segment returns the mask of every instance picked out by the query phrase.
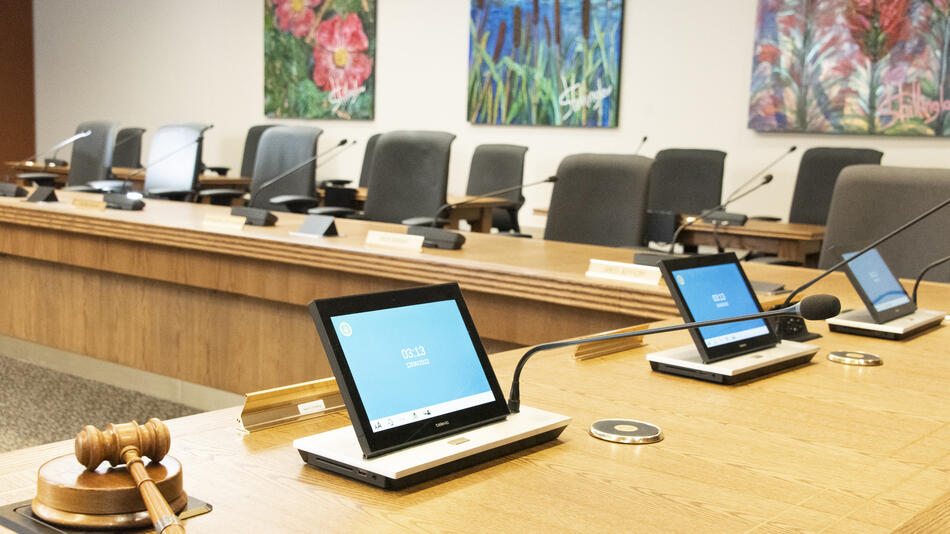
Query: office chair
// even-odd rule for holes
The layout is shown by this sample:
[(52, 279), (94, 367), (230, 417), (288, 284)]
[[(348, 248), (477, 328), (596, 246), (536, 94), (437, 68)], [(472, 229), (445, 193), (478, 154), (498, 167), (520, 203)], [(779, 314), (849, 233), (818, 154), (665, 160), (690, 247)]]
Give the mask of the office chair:
[(368, 187), (369, 179), (371, 173), (372, 161), (375, 148), (379, 138), (382, 134), (377, 133), (371, 136), (367, 139), (361, 168), (361, 172), (359, 182), (359, 187)]
[[(819, 268), (825, 269), (840, 261), (840, 252), (856, 251), (942, 201), (950, 197), (950, 170), (940, 169), (895, 167), (866, 164), (849, 166), (842, 170), (837, 180), (831, 200), (825, 234), (819, 258)], [(897, 277), (914, 279), (927, 264), (950, 253), (950, 208), (945, 207), (879, 246), (878, 249)], [(925, 279), (950, 283), (950, 267), (945, 265), (930, 271)]]
[(341, 207), (323, 207), (311, 209), (308, 213), (362, 218), (375, 221), (399, 223), (414, 217), (434, 217), (437, 211), (445, 204), (451, 144), (455, 137), (451, 133), (432, 131), (395, 131), (382, 134), (377, 140), (373, 153), (366, 200), (363, 213)]
[[(499, 144), (485, 144), (477, 146), (472, 157), (467, 187), (466, 195), (475, 196), (510, 187), (521, 185), (523, 181), (524, 158), (527, 147), (523, 146)], [(510, 201), (512, 205), (502, 208), (495, 208), (492, 213), (492, 226), (503, 232), (513, 231), (520, 232), (518, 213), (525, 200), (521, 192), (516, 190), (499, 196)]]
[[(117, 128), (117, 123), (109, 121), (86, 121), (78, 125), (76, 133), (91, 131), (90, 135), (77, 140), (73, 143), (69, 170), (66, 183), (67, 189), (81, 191), (94, 191), (95, 189), (86, 185), (90, 182), (109, 179)], [(53, 186), (57, 175), (43, 172), (18, 173), (18, 178), (31, 181), (37, 185)]]
[(141, 168), (141, 158), (142, 136), (146, 130), (143, 128), (131, 127), (119, 130), (116, 139), (112, 160), (112, 167)]
[(557, 171), (557, 181), (554, 185), (543, 239), (611, 246), (638, 246), (643, 242), (652, 159), (642, 156), (610, 154), (579, 154), (566, 157), (560, 164)]
[(694, 149), (679, 149), (675, 148), (662, 150), (657, 153), (650, 174), (649, 197), (647, 208), (647, 225), (645, 241), (669, 242), (672, 238), (676, 225), (676, 216), (683, 214), (697, 214), (720, 203), (726, 153), (718, 150)]
[[(308, 209), (319, 205), (320, 201), (316, 194), (315, 183), (316, 161), (309, 161), (317, 154), (317, 140), (324, 130), (313, 127), (271, 125), (263, 130), (257, 142), (257, 151), (253, 169), (250, 174), (251, 179), (249, 199), (246, 204), (250, 207), (276, 211), (304, 212)], [(233, 189), (211, 189), (199, 192), (199, 197), (208, 197), (214, 202), (225, 200), (229, 202), (246, 195), (244, 191)], [(291, 173), (280, 177), (285, 172)]]

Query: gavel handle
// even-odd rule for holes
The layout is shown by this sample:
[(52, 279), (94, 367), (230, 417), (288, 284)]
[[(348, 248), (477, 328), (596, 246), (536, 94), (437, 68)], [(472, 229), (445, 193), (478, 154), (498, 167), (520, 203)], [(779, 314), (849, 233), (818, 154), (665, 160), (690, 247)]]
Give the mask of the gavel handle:
[(151, 518), (157, 534), (185, 534), (185, 530), (152, 479), (147, 472), (137, 450), (133, 447), (129, 447), (122, 451), (122, 458), (136, 483)]

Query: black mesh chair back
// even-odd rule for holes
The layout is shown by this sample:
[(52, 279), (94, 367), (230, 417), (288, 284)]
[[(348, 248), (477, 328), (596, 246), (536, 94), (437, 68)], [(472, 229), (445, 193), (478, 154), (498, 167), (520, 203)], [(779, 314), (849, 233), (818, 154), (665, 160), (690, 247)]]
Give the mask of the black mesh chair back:
[(367, 187), (372, 167), (372, 160), (376, 144), (381, 134), (374, 134), (367, 139), (362, 163), (360, 179), (359, 180), (359, 187)]
[(244, 147), (240, 176), (245, 177), (251, 177), (253, 172), (260, 138), (265, 131), (276, 125), (270, 124), (264, 125), (255, 125), (248, 129)]
[(119, 130), (116, 139), (112, 160), (112, 167), (142, 168), (141, 160), (142, 138), (145, 128), (131, 127)]
[[(909, 168), (874, 165), (848, 166), (841, 172), (834, 189), (819, 261), (819, 268), (828, 268), (841, 260), (839, 253), (858, 250), (950, 197), (950, 169)], [(889, 240), (877, 248), (897, 277), (915, 279), (926, 265), (950, 253), (950, 207), (945, 207)], [(931, 270), (924, 279), (950, 283), (950, 266), (944, 265)]]
[(382, 134), (378, 139), (373, 152), (372, 163), (364, 212), (366, 219), (377, 221), (398, 223), (406, 219), (421, 216), (433, 216), (446, 201), (448, 172), (451, 144), (455, 137), (451, 133), (432, 131), (394, 131)]
[[(473, 153), (466, 192), (467, 195), (475, 196), (523, 184), (524, 157), (528, 147), (514, 145), (498, 144), (484, 144), (477, 147)], [(492, 226), (502, 231), (520, 231), (518, 220), (518, 211), (523, 204), (525, 199), (519, 189), (497, 196), (511, 201), (512, 207), (494, 209), (492, 215)]]
[[(144, 188), (146, 194), (168, 191), (197, 190), (197, 177), (201, 171), (202, 139), (203, 131), (209, 126), (198, 123), (178, 124), (164, 125), (155, 132), (150, 145)], [(191, 200), (191, 195), (175, 196), (182, 200)]]
[(667, 149), (657, 152), (650, 176), (648, 210), (665, 211), (681, 214), (696, 214), (718, 205), (721, 201), (724, 164), (726, 153), (718, 150), (694, 149)]
[(803, 155), (800, 163), (789, 215), (789, 222), (822, 225), (826, 224), (833, 191), (840, 172), (849, 165), (866, 164), (879, 164), (884, 153), (870, 149), (815, 147), (807, 150)]
[(650, 170), (654, 160), (643, 156), (604, 154), (579, 154), (566, 157), (559, 166), (557, 173), (558, 180), (554, 185), (543, 239), (612, 246), (639, 246), (642, 242), (647, 204)]
[(86, 185), (90, 181), (108, 180), (113, 158), (114, 147), (118, 128), (116, 122), (106, 121), (89, 121), (79, 124), (76, 130), (76, 134), (89, 130), (91, 134), (74, 142), (70, 159), (70, 166), (66, 186), (72, 186)]
[(287, 206), (269, 203), (269, 199), (282, 195), (298, 195), (314, 197), (316, 192), (315, 174), (317, 165), (314, 160), (270, 185), (265, 184), (316, 155), (318, 138), (323, 132), (321, 128), (297, 126), (275, 126), (265, 130), (260, 138), (254, 167), (251, 177), (251, 191), (250, 207), (279, 211), (288, 211)]

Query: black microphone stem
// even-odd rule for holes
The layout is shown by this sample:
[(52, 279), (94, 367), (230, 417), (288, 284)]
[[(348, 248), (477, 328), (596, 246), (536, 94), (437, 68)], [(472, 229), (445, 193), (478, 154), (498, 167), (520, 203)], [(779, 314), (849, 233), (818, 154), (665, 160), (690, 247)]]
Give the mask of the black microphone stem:
[(648, 138), (647, 135), (643, 136), (639, 144), (633, 153), (633, 155), (638, 155), (640, 151), (646, 142)]
[(593, 337), (540, 344), (528, 350), (522, 357), (517, 364), (513, 374), (513, 379), (508, 402), (509, 411), (515, 413), (520, 412), (520, 375), (527, 360), (537, 352), (592, 342), (604, 341), (644, 335), (648, 335), (692, 328), (698, 328), (747, 320), (762, 319), (770, 317), (785, 315), (799, 315), (799, 309), (796, 305), (786, 308), (746, 315), (691, 323), (685, 323), (630, 332), (624, 332)]
[(734, 191), (726, 200), (725, 203), (728, 203), (739, 198), (737, 196), (741, 190), (747, 186), (756, 178), (762, 175), (791, 153), (797, 150), (797, 146), (793, 145), (785, 152), (772, 161), (738, 187)]
[(545, 183), (556, 181), (556, 177), (551, 176), (545, 179), (527, 184), (522, 184), (505, 188), (487, 193), (474, 196), (465, 200), (455, 203), (448, 203), (444, 204), (437, 210), (431, 226), (435, 226), (438, 222), (439, 216), (447, 209), (462, 206), (483, 198), (491, 197), (509, 192), (518, 190)]
[(939, 204), (912, 219), (901, 226), (866, 246), (858, 252), (846, 259), (844, 259), (825, 271), (815, 278), (792, 291), (782, 305), (788, 305), (792, 298), (798, 294), (816, 283), (844, 265), (859, 257), (888, 239), (901, 232), (926, 217), (937, 211), (950, 203), (950, 197)]
[(912, 298), (916, 306), (917, 301), (917, 297), (918, 287), (923, 277), (927, 272), (945, 262), (950, 261), (950, 256), (948, 256), (937, 260), (933, 262), (924, 268), (917, 277), (914, 284), (913, 289)]
[(313, 162), (327, 154), (343, 146), (349, 142), (345, 138), (337, 144), (321, 153), (315, 155), (302, 161), (290, 169), (281, 173), (263, 184), (257, 189), (257, 193), (261, 193), (260, 192), (307, 165)]
[(139, 175), (145, 172), (150, 168), (168, 159), (172, 156), (189, 147), (194, 144), (198, 143), (202, 141), (204, 132), (214, 126), (211, 125), (201, 130), (197, 138), (183, 145), (182, 145), (167, 153), (154, 162), (150, 162), (145, 166), (135, 170), (127, 175), (123, 180), (122, 188), (123, 192), (128, 192), (128, 190), (131, 186), (131, 179), (135, 176)]

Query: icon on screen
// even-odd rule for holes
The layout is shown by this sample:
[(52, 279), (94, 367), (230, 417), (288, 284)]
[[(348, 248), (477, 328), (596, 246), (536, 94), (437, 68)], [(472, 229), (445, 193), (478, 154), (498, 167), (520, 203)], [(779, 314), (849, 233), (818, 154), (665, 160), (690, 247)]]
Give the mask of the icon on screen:
[(685, 285), (685, 278), (681, 275), (677, 275), (676, 278), (678, 284), (681, 285)]
[(344, 336), (348, 337), (352, 335), (352, 328), (350, 324), (346, 322), (341, 322), (339, 326), (341, 332)]

